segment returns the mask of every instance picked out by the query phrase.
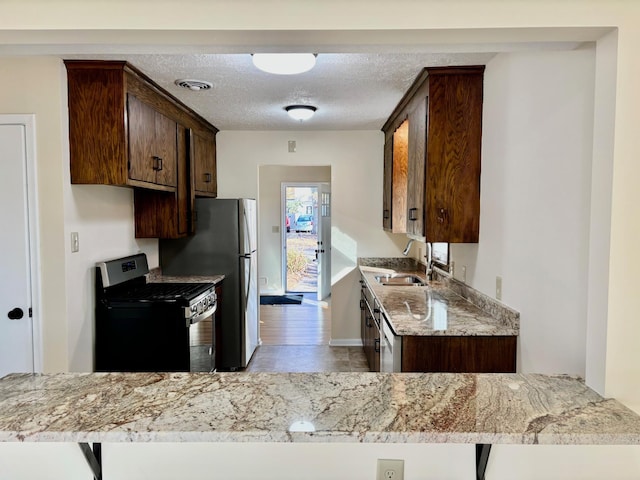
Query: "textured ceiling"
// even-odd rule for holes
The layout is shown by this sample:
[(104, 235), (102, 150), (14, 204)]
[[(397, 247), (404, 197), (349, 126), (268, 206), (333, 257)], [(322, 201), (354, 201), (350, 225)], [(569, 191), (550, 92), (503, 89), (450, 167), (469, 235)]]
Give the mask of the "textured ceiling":
[[(204, 117), (221, 130), (379, 130), (423, 67), (429, 66), (470, 65), (485, 65), (495, 54), (486, 53), (380, 53), (372, 54), (346, 53), (318, 54), (316, 66), (310, 71), (299, 75), (275, 75), (262, 72), (254, 67), (249, 54), (174, 54), (86, 55), (65, 55), (64, 58), (118, 59), (128, 61)], [(283, 108), (292, 104), (310, 104), (319, 108), (311, 120), (300, 122), (290, 119)], [(214, 84), (211, 90), (194, 92), (174, 85), (175, 79), (190, 79), (203, 80)]]

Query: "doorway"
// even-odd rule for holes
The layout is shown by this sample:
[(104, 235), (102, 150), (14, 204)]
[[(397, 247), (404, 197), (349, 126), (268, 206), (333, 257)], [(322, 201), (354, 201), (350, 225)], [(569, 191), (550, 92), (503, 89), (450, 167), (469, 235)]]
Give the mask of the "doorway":
[(311, 299), (315, 293), (315, 300), (323, 301), (331, 294), (331, 197), (329, 182), (309, 183), (300, 183), (282, 182), (282, 216), (285, 223), (282, 230), (283, 264), (282, 273), (284, 292), (302, 294)]
[[(330, 209), (326, 208), (330, 195), (324, 195), (325, 207), (321, 206), (323, 194), (330, 190), (331, 166), (300, 166), (267, 165), (259, 167), (259, 266), (260, 294), (264, 297), (281, 297), (288, 302), (294, 296), (296, 303), (266, 303), (260, 305), (260, 336), (264, 346), (328, 346), (331, 334), (330, 267), (322, 268), (323, 264), (316, 260), (316, 250), (322, 234), (320, 229), (330, 221)], [(308, 273), (314, 273), (315, 280), (309, 280), (301, 287), (287, 286), (286, 258), (287, 235), (305, 244), (303, 264)], [(306, 196), (300, 200), (299, 210), (293, 211), (287, 216), (285, 186), (307, 187)], [(330, 238), (323, 252), (318, 251), (318, 260), (324, 255), (330, 264)], [(318, 293), (325, 277), (328, 286), (326, 294), (321, 293), (323, 300), (318, 301)], [(307, 223), (303, 215), (312, 215), (311, 223)], [(289, 218), (289, 232), (287, 232), (287, 218)], [(324, 222), (322, 216), (323, 207), (325, 211)], [(330, 226), (325, 229), (330, 235)], [(287, 293), (294, 289), (296, 293)]]
[(35, 119), (33, 115), (0, 115), (0, 146), (3, 174), (0, 183), (0, 199), (3, 205), (14, 205), (15, 208), (3, 208), (1, 218), (4, 225), (11, 225), (0, 238), (2, 248), (0, 302), (0, 378), (8, 373), (41, 371), (40, 327), (39, 322), (38, 256), (36, 183), (35, 174)]
[(291, 184), (283, 183), (283, 196), (285, 225), (284, 232), (284, 256), (283, 281), (285, 293), (312, 294), (317, 294), (318, 286), (317, 250), (318, 242), (318, 185)]

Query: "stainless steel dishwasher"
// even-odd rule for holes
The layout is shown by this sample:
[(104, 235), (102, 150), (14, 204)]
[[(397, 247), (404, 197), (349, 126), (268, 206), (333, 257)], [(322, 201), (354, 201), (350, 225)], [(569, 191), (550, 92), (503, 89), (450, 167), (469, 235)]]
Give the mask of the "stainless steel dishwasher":
[(380, 371), (389, 373), (396, 372), (401, 372), (401, 361), (402, 355), (401, 336), (395, 335), (383, 311), (380, 316), (380, 325), (382, 333), (381, 343), (384, 343), (381, 347), (381, 364)]

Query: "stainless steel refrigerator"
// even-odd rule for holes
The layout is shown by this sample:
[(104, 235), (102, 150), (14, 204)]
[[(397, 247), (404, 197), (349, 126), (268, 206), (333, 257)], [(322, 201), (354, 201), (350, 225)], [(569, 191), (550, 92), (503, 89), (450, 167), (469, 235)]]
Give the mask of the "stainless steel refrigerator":
[(191, 237), (173, 240), (160, 240), (159, 248), (161, 269), (164, 275), (203, 275), (224, 274), (225, 278), (222, 284), (222, 298), (220, 304), (220, 321), (216, 328), (216, 369), (221, 370), (235, 370), (246, 367), (259, 342), (258, 312), (259, 296), (257, 285), (257, 236), (256, 201), (252, 199), (222, 199), (200, 198), (195, 201), (196, 234)]

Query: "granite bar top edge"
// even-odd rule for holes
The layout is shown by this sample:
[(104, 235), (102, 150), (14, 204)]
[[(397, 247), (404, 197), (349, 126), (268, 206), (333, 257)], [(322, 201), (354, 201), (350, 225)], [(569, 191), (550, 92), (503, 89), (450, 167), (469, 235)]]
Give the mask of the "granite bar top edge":
[[(579, 444), (640, 444), (640, 416), (614, 399), (605, 399), (585, 385), (581, 379), (566, 375), (519, 374), (368, 373), (219, 373), (210, 374), (172, 373), (16, 374), (0, 379), (0, 442), (142, 442), (405, 443)], [(307, 430), (293, 429), (299, 423), (307, 426)]]

